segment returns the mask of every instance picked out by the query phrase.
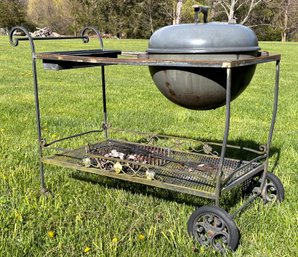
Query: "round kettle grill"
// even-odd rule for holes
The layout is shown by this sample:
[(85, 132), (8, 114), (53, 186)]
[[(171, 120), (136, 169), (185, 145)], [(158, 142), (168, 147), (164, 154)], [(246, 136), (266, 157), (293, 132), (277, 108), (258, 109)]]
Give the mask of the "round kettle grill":
[[(231, 23), (211, 22), (207, 24), (207, 10), (203, 7), (195, 7), (195, 24), (182, 24), (166, 26), (154, 32), (149, 41), (148, 55), (150, 59), (185, 60), (204, 60), (208, 61), (217, 60), (239, 60), (257, 56), (259, 50), (258, 41), (254, 32), (249, 28), (242, 25)], [(190, 109), (203, 110), (214, 109), (224, 105), (226, 96), (226, 73), (224, 69), (218, 68), (200, 68), (156, 66), (149, 67), (152, 78), (156, 85), (163, 95), (176, 104)], [(256, 69), (256, 65), (251, 65), (247, 66), (233, 68), (234, 71), (232, 76), (231, 95), (232, 100), (236, 98), (247, 86), (250, 82)], [(204, 12), (204, 23), (198, 23), (198, 12)]]

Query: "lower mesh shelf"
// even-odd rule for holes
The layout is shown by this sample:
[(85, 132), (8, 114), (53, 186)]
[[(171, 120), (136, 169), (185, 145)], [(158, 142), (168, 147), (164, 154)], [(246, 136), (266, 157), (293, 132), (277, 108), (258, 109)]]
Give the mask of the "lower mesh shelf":
[[(219, 163), (219, 157), (183, 151), (179, 151), (167, 148), (146, 145), (123, 141), (111, 140), (101, 142), (51, 156), (43, 158), (43, 162), (69, 168), (98, 174), (114, 178), (153, 186), (214, 199), (215, 195), (216, 176)], [(234, 180), (242, 176), (257, 166), (257, 163), (249, 163), (233, 159), (225, 159), (223, 167), (223, 173), (221, 178), (222, 182), (229, 178), (229, 181)]]

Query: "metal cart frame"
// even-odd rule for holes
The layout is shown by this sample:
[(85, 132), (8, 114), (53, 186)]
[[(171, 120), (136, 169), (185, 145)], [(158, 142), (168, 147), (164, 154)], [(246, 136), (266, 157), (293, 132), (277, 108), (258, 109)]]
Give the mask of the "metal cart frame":
[[(241, 60), (222, 61), (170, 60), (161, 60), (149, 59), (146, 53), (125, 53), (123, 58), (77, 55), (65, 52), (47, 53), (35, 53), (34, 40), (48, 40), (81, 39), (85, 43), (89, 42), (89, 37), (85, 35), (88, 30), (95, 32), (100, 44), (100, 51), (104, 51), (102, 39), (97, 29), (93, 27), (85, 27), (80, 36), (75, 37), (33, 38), (25, 28), (18, 26), (10, 30), (10, 44), (16, 47), (20, 41), (29, 41), (32, 53), (32, 66), (36, 116), (36, 123), (38, 139), (38, 150), (41, 186), (42, 192), (47, 193), (44, 175), (44, 164), (47, 163), (102, 175), (110, 177), (167, 189), (211, 199), (215, 201), (215, 206), (204, 206), (196, 210), (191, 216), (188, 222), (188, 233), (203, 245), (211, 245), (221, 251), (227, 246), (233, 250), (237, 247), (239, 239), (239, 232), (232, 219), (256, 198), (260, 196), (266, 201), (278, 200), (282, 202), (284, 195), (283, 186), (277, 177), (268, 172), (268, 166), (269, 154), (277, 112), (280, 68), (280, 55), (271, 55), (265, 52), (260, 52), (258, 57)], [(130, 142), (115, 141), (109, 138), (109, 128), (107, 117), (105, 65), (127, 65), (183, 67), (196, 67), (221, 68), (226, 69), (226, 93), (225, 126), (222, 144), (216, 144), (222, 148), (218, 156), (212, 156), (212, 143), (203, 144), (203, 154), (196, 154), (173, 150), (169, 148), (158, 148)], [(36, 62), (39, 58), (51, 69), (59, 69), (59, 65), (67, 64), (67, 68), (73, 68), (95, 66), (101, 66), (101, 75), (103, 110), (103, 124), (101, 130), (89, 131), (48, 142), (43, 138), (41, 128), (41, 117), (39, 103), (39, 89)], [(233, 68), (242, 66), (258, 64), (275, 61), (275, 80), (272, 116), (267, 142), (262, 148), (258, 150), (237, 146), (228, 145), (228, 138), (230, 126), (231, 78)], [(70, 159), (83, 154), (89, 153), (88, 158), (81, 158), (79, 163), (74, 163), (60, 154), (48, 157), (43, 154), (44, 149), (59, 142), (91, 133), (100, 131), (104, 132), (105, 142), (101, 145), (93, 145), (75, 150), (66, 153)], [(231, 216), (219, 207), (221, 194), (240, 184), (249, 183), (257, 176), (258, 186), (254, 186), (250, 198)], [(146, 164), (136, 163), (134, 159), (126, 160), (121, 159), (117, 156), (109, 156), (101, 152), (95, 154), (89, 150), (103, 148), (112, 143), (110, 150), (118, 145), (130, 151), (136, 151), (137, 155), (148, 155)], [(226, 158), (226, 150), (229, 147), (256, 153), (258, 156), (247, 162), (242, 162)], [(163, 176), (162, 172), (174, 172), (169, 173), (171, 177), (176, 176), (188, 182), (193, 186), (172, 183), (156, 177)], [(201, 184), (206, 187), (212, 188), (212, 191), (196, 189), (194, 183)], [(210, 179), (204, 175), (212, 167), (215, 175)], [(181, 170), (171, 171), (172, 166), (165, 167), (170, 163), (180, 166)], [(226, 172), (225, 162), (231, 162), (234, 168)], [(14, 37), (16, 30), (25, 33), (26, 37)], [(93, 165), (94, 160), (103, 164), (98, 168)], [(201, 163), (201, 158), (207, 158), (207, 166)], [(150, 138), (169, 137), (164, 135), (155, 135)], [(135, 176), (141, 169), (143, 177)], [(126, 164), (128, 172), (123, 172)], [(197, 174), (193, 173), (193, 169), (197, 169)], [(217, 243), (219, 237), (222, 243)], [(215, 160), (215, 164), (208, 163)], [(204, 166), (203, 170), (197, 167)]]

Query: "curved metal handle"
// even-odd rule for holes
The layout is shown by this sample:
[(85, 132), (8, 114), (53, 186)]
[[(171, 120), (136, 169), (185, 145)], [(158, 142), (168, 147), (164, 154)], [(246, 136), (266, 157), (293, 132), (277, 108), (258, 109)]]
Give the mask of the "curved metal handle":
[(10, 44), (15, 47), (18, 46), (19, 40), (19, 38), (14, 38), (14, 35), (16, 31), (21, 31), (26, 34), (27, 37), (30, 43), (32, 54), (34, 57), (35, 55), (35, 46), (33, 40), (33, 39), (30, 34), (28, 30), (25, 28), (21, 26), (14, 26), (10, 31), (9, 36)]
[(194, 5), (193, 7), (195, 12), (195, 24), (198, 24), (199, 20), (199, 16), (198, 18), (200, 12), (203, 13), (204, 16), (203, 21), (205, 23), (207, 23), (208, 13), (208, 11), (209, 7), (203, 6)]
[[(87, 26), (82, 30), (81, 35), (83, 38), (85, 34), (88, 30), (91, 30), (95, 32), (99, 41), (101, 50), (103, 50), (104, 49), (103, 42), (102, 38), (99, 31), (96, 27), (92, 26)], [(89, 37), (86, 37), (83, 39), (84, 43), (90, 42), (89, 41)]]
[[(29, 41), (30, 43), (32, 54), (34, 58), (35, 54), (35, 49), (34, 40), (51, 40), (72, 39), (83, 39), (84, 44), (89, 42), (89, 37), (84, 35), (88, 30), (91, 30), (95, 32), (100, 43), (100, 46), (103, 51), (103, 43), (102, 38), (99, 32), (95, 27), (89, 26), (85, 27), (82, 31), (81, 33), (81, 37), (44, 37), (46, 38), (40, 37), (32, 37), (27, 29), (21, 26), (15, 26), (10, 30), (9, 35), (10, 44), (15, 47), (19, 45), (19, 41)], [(27, 37), (15, 37), (15, 33), (16, 31), (20, 31), (24, 33)]]

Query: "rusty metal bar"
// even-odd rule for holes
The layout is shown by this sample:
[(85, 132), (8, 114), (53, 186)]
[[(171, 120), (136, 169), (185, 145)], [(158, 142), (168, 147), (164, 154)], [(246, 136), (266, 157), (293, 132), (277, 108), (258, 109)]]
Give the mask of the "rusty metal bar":
[[(56, 40), (60, 40), (77, 39), (83, 39), (84, 42), (89, 40), (88, 36), (72, 36), (56, 37), (32, 37), (30, 36), (33, 41), (39, 41)], [(26, 41), (31, 40), (27, 37), (16, 37), (18, 38), (14, 38), (18, 41)]]
[(42, 145), (43, 147), (47, 147), (53, 144), (66, 140), (78, 137), (92, 133), (102, 132), (104, 130), (90, 130), (92, 131), (88, 131), (76, 134), (66, 137), (55, 140), (51, 142), (47, 143), (45, 139), (43, 139), (43, 143)]
[(101, 69), (102, 85), (102, 99), (104, 120), (103, 127), (105, 138), (106, 140), (108, 137), (108, 130), (107, 115), (107, 111), (106, 94), (106, 86), (105, 73), (105, 69), (104, 64), (102, 67), (101, 65)]
[(227, 68), (226, 71), (226, 76), (227, 74), (226, 81), (226, 110), (225, 127), (223, 140), (221, 152), (220, 159), (217, 171), (216, 186), (216, 195), (215, 202), (216, 206), (219, 206), (219, 201), (221, 193), (221, 179), (223, 171), (223, 165), (225, 157), (226, 149), (226, 147), (228, 139), (230, 123), (230, 110), (231, 94), (232, 72), (231, 68)]
[(233, 219), (237, 216), (251, 204), (255, 199), (259, 197), (259, 194), (255, 194), (253, 195), (243, 204), (233, 213), (232, 212), (231, 216)]
[(267, 155), (266, 159), (264, 163), (264, 171), (262, 177), (261, 184), (260, 188), (262, 193), (264, 186), (266, 182), (266, 176), (268, 171), (269, 159), (270, 154), (269, 153), (272, 139), (277, 112), (278, 106), (279, 83), (280, 73), (280, 60), (278, 60), (276, 61), (275, 72), (275, 76), (274, 95), (273, 106), (271, 123), (269, 131), (269, 133), (267, 141)]

